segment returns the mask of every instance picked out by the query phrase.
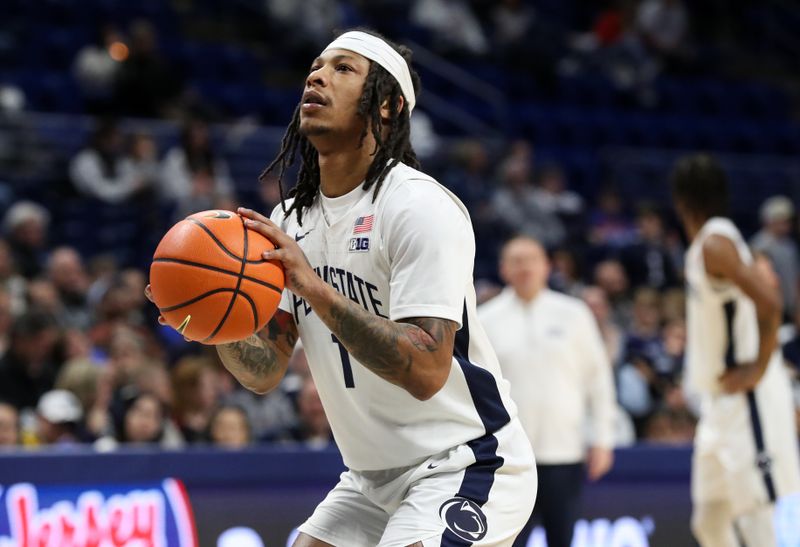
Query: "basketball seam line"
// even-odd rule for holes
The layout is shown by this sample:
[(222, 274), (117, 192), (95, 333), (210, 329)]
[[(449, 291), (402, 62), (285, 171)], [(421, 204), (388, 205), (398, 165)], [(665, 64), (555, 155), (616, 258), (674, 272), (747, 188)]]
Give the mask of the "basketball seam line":
[[(230, 270), (192, 261), (174, 258), (163, 257), (153, 259), (153, 262), (175, 263), (209, 270), (233, 276), (238, 276), (238, 273)], [(272, 284), (247, 275), (243, 275), (242, 278), (246, 280), (269, 288), (279, 293), (283, 290)]]
[[(234, 292), (234, 289), (228, 288), (221, 288), (212, 290), (182, 303), (164, 308), (160, 308), (160, 312), (169, 312), (174, 311), (183, 307), (194, 303), (214, 294), (225, 292)], [(243, 291), (240, 291), (239, 296), (243, 297), (247, 300), (251, 307), (254, 317), (257, 318), (257, 310), (255, 302), (249, 294)], [(255, 328), (257, 328), (258, 324), (256, 319)]]
[(243, 218), (239, 216), (243, 230), (243, 256), (241, 259), (241, 268), (238, 277), (236, 286), (232, 295), (227, 309), (214, 331), (206, 338), (202, 341), (206, 342), (212, 339), (221, 329), (235, 304), (236, 298), (239, 293), (245, 269), (247, 264), (248, 240), (247, 228), (245, 226)]
[(214, 294), (226, 292), (232, 292), (235, 290), (231, 288), (218, 288), (206, 292), (198, 296), (192, 298), (184, 302), (170, 306), (162, 308), (160, 308), (160, 311), (165, 312), (169, 312), (174, 311), (183, 307), (194, 303), (205, 298)]
[(262, 258), (255, 260), (246, 260), (247, 253), (247, 249), (244, 250), (244, 257), (239, 257), (225, 246), (205, 224), (193, 218), (186, 218), (191, 222), (201, 228), (226, 254), (238, 261), (245, 260), (246, 263), (257, 264), (268, 262)]

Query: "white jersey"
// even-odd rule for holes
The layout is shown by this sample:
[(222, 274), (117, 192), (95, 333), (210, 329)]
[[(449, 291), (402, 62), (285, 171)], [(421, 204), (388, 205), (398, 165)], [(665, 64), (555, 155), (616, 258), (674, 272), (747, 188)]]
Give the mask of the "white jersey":
[[(304, 213), (301, 227), (294, 212), (287, 219), (278, 205), (271, 219), (299, 243), (315, 271), (337, 291), (376, 316), (396, 320), (412, 317), (438, 317), (459, 323), (450, 375), (441, 390), (427, 401), (419, 401), (403, 389), (377, 376), (351, 356), (303, 299), (285, 290), (280, 308), (293, 314), (328, 419), (346, 465), (355, 470), (379, 470), (414, 465), (434, 454), (495, 432), (517, 415), (491, 345), (477, 320), (472, 279), (475, 244), (469, 213), (459, 199), (427, 175), (400, 163), (388, 174), (375, 201), (373, 188), (365, 192), (360, 186), (342, 198), (328, 199), (327, 219), (320, 195)], [(335, 219), (330, 213), (333, 208), (339, 210)], [(341, 208), (341, 200), (353, 205)]]
[(715, 234), (726, 237), (733, 242), (743, 263), (751, 264), (753, 260), (750, 250), (736, 227), (729, 219), (716, 217), (708, 220), (698, 233), (687, 252), (685, 270), (688, 294), (687, 305), (687, 325), (688, 335), (685, 361), (689, 385), (692, 390), (704, 394), (718, 394), (721, 390), (718, 379), (728, 366), (738, 363), (753, 361), (757, 356), (759, 348), (759, 331), (754, 303), (733, 282), (712, 278), (706, 274), (703, 252), (703, 245), (708, 237)]

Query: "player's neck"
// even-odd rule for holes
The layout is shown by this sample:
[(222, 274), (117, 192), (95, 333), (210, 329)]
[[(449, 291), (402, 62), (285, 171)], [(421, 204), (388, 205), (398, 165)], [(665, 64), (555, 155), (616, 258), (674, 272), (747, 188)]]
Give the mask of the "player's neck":
[(689, 216), (685, 217), (683, 222), (687, 237), (689, 241), (693, 241), (702, 228), (708, 220), (708, 218), (703, 218), (696, 216)]
[(374, 149), (365, 141), (363, 146), (345, 150), (338, 150), (334, 152), (319, 152), (318, 157), (320, 173), (320, 188), (323, 194), (328, 197), (338, 197), (348, 193), (364, 182), (373, 158), (370, 152)]

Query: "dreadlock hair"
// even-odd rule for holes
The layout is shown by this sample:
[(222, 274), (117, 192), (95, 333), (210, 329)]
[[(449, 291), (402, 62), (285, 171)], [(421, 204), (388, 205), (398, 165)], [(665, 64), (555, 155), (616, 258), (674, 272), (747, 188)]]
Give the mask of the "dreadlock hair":
[(728, 188), (726, 174), (717, 160), (711, 155), (699, 153), (680, 158), (676, 163), (671, 174), (672, 192), (674, 200), (681, 204), (693, 213), (705, 219), (717, 216), (728, 216)]
[[(370, 129), (375, 141), (375, 148), (372, 153), (373, 158), (362, 187), (367, 190), (374, 186), (373, 203), (389, 172), (401, 161), (415, 169), (420, 165), (410, 141), (410, 119), (408, 102), (404, 101), (402, 109), (398, 110), (397, 105), (402, 92), (396, 79), (376, 62), (370, 61), (370, 68), (365, 81), (357, 112), (365, 121), (359, 144), (361, 147)], [(278, 168), (278, 181), (282, 209), (287, 216), (294, 211), (301, 226), (303, 209), (311, 206), (319, 191), (320, 185), (320, 175), (317, 151), (305, 136), (299, 132), (301, 104), (298, 104), (281, 142), (281, 148), (277, 156), (264, 170), (258, 179), (263, 182), (269, 173)], [(418, 74), (411, 66), (412, 51), (407, 46), (399, 45), (368, 29), (356, 28), (382, 39), (399, 53), (408, 63), (415, 95), (419, 93), (420, 81)], [(298, 155), (301, 161), (296, 184), (288, 193), (288, 197), (295, 197), (288, 210), (285, 205), (286, 194), (283, 187), (283, 177), (286, 169), (293, 165)], [(383, 124), (380, 113), (381, 104), (388, 100), (390, 115), (387, 138), (384, 142), (382, 134)]]

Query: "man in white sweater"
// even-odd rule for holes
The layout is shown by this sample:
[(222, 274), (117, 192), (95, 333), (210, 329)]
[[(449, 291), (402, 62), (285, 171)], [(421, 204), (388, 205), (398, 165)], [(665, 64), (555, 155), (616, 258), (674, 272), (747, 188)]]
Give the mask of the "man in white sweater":
[[(546, 252), (537, 240), (520, 235), (506, 243), (501, 252), (500, 275), (507, 286), (502, 293), (479, 308), (479, 317), (497, 354), (504, 375), (511, 383), (511, 394), (519, 409), (519, 416), (534, 449), (539, 477), (539, 492), (534, 517), (514, 545), (524, 545), (536, 516), (540, 516), (546, 532), (548, 547), (570, 547), (575, 522), (579, 513), (585, 460), (590, 480), (597, 480), (611, 468), (613, 461), (613, 423), (615, 411), (615, 393), (612, 372), (597, 325), (588, 307), (580, 300), (548, 289), (547, 284), (550, 268)], [(590, 434), (587, 440), (587, 421), (591, 422)]]

